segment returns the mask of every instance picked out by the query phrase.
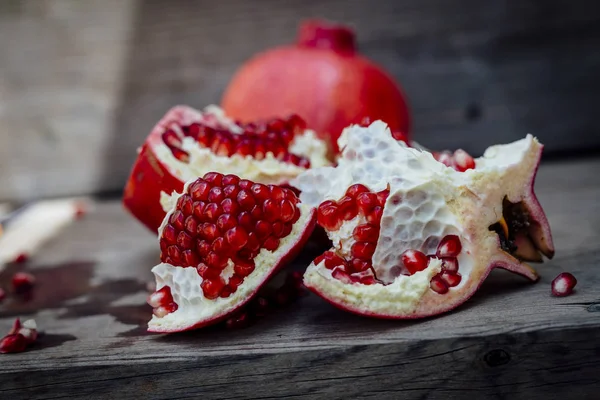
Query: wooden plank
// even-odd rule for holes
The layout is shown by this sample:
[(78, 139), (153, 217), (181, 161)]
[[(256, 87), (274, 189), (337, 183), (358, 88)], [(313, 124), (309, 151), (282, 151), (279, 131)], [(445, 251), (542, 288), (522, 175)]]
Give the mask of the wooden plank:
[[(475, 394), (492, 398), (539, 399), (595, 399), (599, 382), (600, 293), (598, 289), (600, 202), (599, 159), (542, 165), (538, 175), (537, 192), (552, 225), (557, 251), (555, 260), (536, 266), (542, 277), (536, 285), (501, 270), (491, 275), (476, 295), (457, 310), (434, 319), (406, 322), (365, 319), (340, 311), (312, 295), (241, 330), (206, 329), (172, 336), (150, 335), (144, 331), (151, 310), (144, 304), (149, 271), (159, 258), (156, 239), (123, 211), (118, 201), (100, 202), (92, 213), (47, 245), (26, 267), (13, 265), (0, 276), (0, 286), (5, 286), (12, 272), (26, 268), (35, 274), (38, 282), (33, 299), (25, 303), (7, 301), (0, 306), (0, 332), (7, 331), (14, 317), (35, 318), (44, 333), (37, 346), (24, 353), (0, 356), (0, 398), (27, 399), (63, 397), (116, 398), (283, 398), (287, 397), (340, 399), (361, 397), (453, 399)], [(561, 271), (571, 271), (579, 280), (576, 293), (568, 298), (551, 298), (549, 282)], [(303, 268), (309, 260), (310, 254), (295, 261), (296, 268)]]
[(474, 0), (381, 0), (375, 8), (366, 0), (305, 1), (301, 0), (247, 2), (243, 0), (211, 1), (101, 0), (81, 2), (77, 0), (9, 1), (0, 3), (0, 116), (2, 148), (0, 154), (0, 200), (26, 200), (38, 197), (85, 194), (101, 191), (121, 191), (140, 145), (154, 123), (175, 103), (186, 103), (198, 107), (219, 102), (225, 86), (237, 68), (257, 51), (293, 41), (299, 20), (316, 16), (352, 24), (357, 30), (362, 53), (383, 65), (405, 87), (415, 119), (415, 138), (431, 148), (461, 147), (476, 154), (493, 143), (508, 142), (532, 132), (547, 146), (547, 153), (600, 147), (594, 106), (600, 99), (600, 56), (596, 44), (600, 15), (600, 3), (590, 0), (572, 2), (523, 0), (490, 4)]

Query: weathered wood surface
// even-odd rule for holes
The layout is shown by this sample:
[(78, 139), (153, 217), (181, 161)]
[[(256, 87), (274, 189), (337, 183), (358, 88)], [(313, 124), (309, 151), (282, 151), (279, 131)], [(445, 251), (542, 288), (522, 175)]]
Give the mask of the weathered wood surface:
[(596, 43), (600, 28), (600, 3), (593, 1), (534, 0), (486, 2), (474, 0), (383, 0), (376, 3), (365, 0), (306, 1), (302, 0), (220, 1), (160, 0), (46, 0), (0, 1), (0, 141), (0, 200), (121, 190), (139, 146), (155, 122), (176, 102), (199, 107), (219, 102), (225, 86), (236, 69), (257, 51), (293, 41), (299, 20), (317, 16), (351, 24), (358, 30), (360, 51), (386, 68), (405, 87), (415, 119), (415, 138), (431, 148), (462, 147), (477, 154), (490, 144), (511, 141), (532, 132), (547, 145), (547, 152), (600, 148), (595, 106), (600, 100), (600, 55)]
[[(556, 259), (536, 266), (542, 278), (536, 285), (501, 270), (492, 274), (474, 297), (455, 311), (436, 318), (412, 322), (384, 321), (362, 318), (341, 311), (311, 295), (245, 329), (236, 331), (211, 328), (172, 336), (150, 335), (144, 330), (151, 311), (145, 304), (146, 282), (152, 278), (149, 269), (158, 259), (156, 239), (122, 211), (117, 201), (98, 203), (96, 210), (52, 242), (26, 266), (12, 266), (0, 276), (0, 285), (5, 285), (12, 271), (27, 267), (39, 278), (35, 296), (29, 303), (7, 302), (0, 306), (0, 332), (7, 331), (14, 317), (35, 318), (45, 335), (26, 353), (0, 356), (0, 399), (78, 398), (311, 398), (344, 399), (361, 397), (399, 399), (457, 399), (469, 397), (505, 399), (596, 399), (600, 380), (600, 249), (598, 245), (600, 238), (600, 159), (543, 165), (538, 175), (537, 193), (553, 228), (557, 252)], [(568, 298), (551, 298), (549, 282), (561, 271), (571, 271), (579, 280), (576, 293)], [(300, 268), (309, 260), (299, 259), (296, 264)]]

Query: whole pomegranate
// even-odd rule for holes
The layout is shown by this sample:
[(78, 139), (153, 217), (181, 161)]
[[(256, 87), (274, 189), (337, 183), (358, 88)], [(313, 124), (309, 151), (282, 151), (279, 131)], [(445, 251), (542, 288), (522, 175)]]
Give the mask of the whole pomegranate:
[(319, 20), (308, 20), (301, 24), (295, 44), (272, 49), (257, 55), (239, 69), (227, 87), (222, 100), (222, 107), (229, 116), (244, 121), (249, 121), (296, 113), (306, 120), (309, 128), (315, 130), (322, 138), (327, 140), (334, 152), (338, 153), (337, 139), (344, 128), (365, 118), (384, 120), (393, 131), (409, 132), (410, 126), (409, 110), (404, 95), (395, 81), (380, 67), (359, 54), (356, 48), (354, 32), (348, 27)]

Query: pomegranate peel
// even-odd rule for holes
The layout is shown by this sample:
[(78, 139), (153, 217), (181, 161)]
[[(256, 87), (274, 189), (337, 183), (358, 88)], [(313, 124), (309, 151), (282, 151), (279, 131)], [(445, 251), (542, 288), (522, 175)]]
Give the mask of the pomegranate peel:
[(212, 105), (200, 111), (184, 105), (179, 105), (170, 109), (154, 127), (140, 149), (124, 190), (123, 203), (126, 209), (151, 230), (156, 232), (164, 217), (169, 196), (182, 190), (185, 182), (211, 171), (233, 174), (259, 183), (283, 185), (309, 167), (329, 165), (326, 142), (317, 138), (312, 130), (305, 129), (304, 121), (295, 116), (258, 123), (238, 124), (229, 118), (219, 107)]
[[(234, 176), (210, 172), (201, 178), (191, 180), (185, 183), (182, 192), (172, 196), (167, 213), (159, 229), (159, 242), (161, 249), (161, 263), (152, 268), (157, 290), (149, 296), (148, 302), (154, 309), (153, 316), (148, 325), (148, 331), (168, 333), (194, 329), (224, 320), (238, 312), (280, 268), (296, 256), (311, 234), (316, 224), (316, 213), (314, 209), (301, 203), (293, 191), (272, 185), (264, 185), (245, 180), (239, 180), (233, 185), (239, 188), (236, 199), (249, 198), (238, 195), (243, 191), (253, 198), (255, 204), (250, 212), (241, 207), (232, 207), (232, 212), (226, 213), (221, 206), (227, 199), (216, 199), (222, 203), (209, 202), (209, 191), (205, 187), (207, 183), (213, 188), (223, 186), (227, 180), (235, 182)], [(259, 238), (256, 229), (267, 216), (274, 224), (283, 224), (282, 229)], [(216, 211), (197, 213), (193, 211), (205, 201), (204, 209), (210, 208)], [(284, 207), (276, 208), (276, 204), (291, 204), (293, 215), (288, 215)], [(187, 207), (188, 198), (193, 200), (193, 207)], [(196, 232), (190, 232), (189, 225), (196, 226)], [(184, 219), (195, 223), (181, 223)]]
[[(531, 134), (511, 144), (490, 146), (481, 158), (474, 159), (475, 168), (457, 168), (437, 160), (430, 152), (407, 146), (405, 142), (395, 140), (387, 125), (381, 121), (376, 121), (366, 127), (355, 125), (346, 128), (338, 142), (342, 152), (337, 166), (312, 169), (292, 180), (291, 184), (299, 189), (302, 202), (318, 208), (318, 222), (326, 231), (334, 247), (311, 263), (304, 276), (304, 283), (309, 289), (341, 308), (363, 315), (398, 319), (427, 317), (454, 309), (472, 296), (493, 267), (504, 268), (536, 282), (539, 278), (535, 270), (524, 261), (541, 261), (541, 254), (551, 259), (555, 253), (549, 224), (533, 190), (534, 182), (543, 147)], [(350, 188), (359, 183), (369, 191), (356, 195), (357, 212), (344, 218), (340, 210), (345, 198), (354, 196)], [(379, 231), (378, 237), (369, 239), (376, 249), (364, 252), (365, 246), (356, 246), (367, 224), (374, 232)]]

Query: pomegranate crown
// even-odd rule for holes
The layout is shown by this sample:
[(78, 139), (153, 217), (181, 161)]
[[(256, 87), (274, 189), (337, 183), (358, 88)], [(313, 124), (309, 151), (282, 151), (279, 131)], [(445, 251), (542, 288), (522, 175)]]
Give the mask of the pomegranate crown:
[(319, 19), (310, 19), (302, 22), (299, 28), (297, 38), (297, 45), (301, 47), (308, 47), (313, 48), (328, 49), (345, 54), (352, 54), (356, 52), (356, 36), (354, 30), (348, 26)]

